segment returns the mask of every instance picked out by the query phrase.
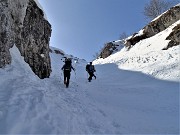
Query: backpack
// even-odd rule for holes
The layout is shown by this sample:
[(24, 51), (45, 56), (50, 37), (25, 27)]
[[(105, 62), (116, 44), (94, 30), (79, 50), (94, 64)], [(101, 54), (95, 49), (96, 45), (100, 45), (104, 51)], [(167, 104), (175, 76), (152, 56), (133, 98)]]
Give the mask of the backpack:
[(87, 66), (86, 64), (86, 71), (89, 71), (89, 65), (90, 67), (89, 63)]
[(95, 70), (93, 65), (89, 65), (89, 63), (86, 67), (86, 70), (89, 72), (94, 72), (94, 70)]
[(71, 66), (72, 62), (70, 58), (66, 59), (65, 58), (65, 63), (64, 70), (68, 70), (71, 71), (72, 64)]
[(89, 71), (92, 72), (94, 72), (94, 66), (92, 65), (89, 66)]

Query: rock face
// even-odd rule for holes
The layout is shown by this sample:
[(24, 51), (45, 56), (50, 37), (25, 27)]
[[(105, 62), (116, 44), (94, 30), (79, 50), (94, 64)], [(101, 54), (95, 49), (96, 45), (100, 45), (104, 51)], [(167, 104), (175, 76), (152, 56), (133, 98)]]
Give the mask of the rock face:
[(175, 27), (174, 27), (173, 31), (171, 33), (166, 39), (167, 40), (171, 40), (168, 45), (167, 48), (164, 49), (166, 49), (171, 48), (169, 47), (175, 46), (180, 44), (180, 24), (179, 24)]
[(134, 45), (138, 42), (143, 39), (148, 38), (155, 35), (160, 32), (164, 30), (179, 20), (180, 20), (180, 5), (176, 5), (178, 6), (173, 7), (169, 10), (160, 16), (143, 28), (143, 34), (138, 35), (138, 34), (135, 33), (131, 38), (127, 39), (126, 44), (126, 46), (130, 48), (130, 47)]
[(124, 44), (123, 40), (117, 40), (119, 41), (114, 41), (106, 43), (105, 46), (102, 50), (99, 56), (101, 58), (106, 58), (112, 54), (118, 51), (118, 50), (123, 48)]
[(63, 57), (65, 54), (59, 50), (55, 50), (53, 51), (57, 54), (61, 54)]
[(105, 46), (100, 54), (99, 58), (100, 57), (101, 58), (105, 58), (109, 56), (113, 53), (113, 50), (115, 50), (117, 46), (115, 45), (111, 42), (110, 42), (106, 44), (105, 45)]
[(8, 11), (8, 1), (4, 0), (5, 1), (0, 1), (0, 20), (1, 18), (0, 25), (0, 67), (4, 67), (6, 64), (10, 64), (11, 60), (10, 51), (9, 53), (9, 48), (12, 47), (13, 43), (12, 41), (13, 39), (12, 34), (11, 34), (9, 29), (12, 29), (8, 27), (12, 27), (10, 23), (10, 22), (12, 19), (10, 16), (9, 12)]
[(51, 33), (51, 26), (48, 21), (44, 19), (44, 15), (43, 11), (39, 8), (34, 0), (4, 0), (2, 1), (0, 0), (0, 11), (1, 9), (0, 15), (1, 19), (0, 26), (0, 66), (1, 68), (5, 66), (6, 65), (11, 63), (11, 57), (9, 51), (10, 48), (15, 44), (18, 48), (22, 56), (24, 56), (24, 60), (28, 63), (33, 71), (38, 77), (42, 79), (50, 76), (51, 68), (50, 58), (49, 53), (49, 44)]
[(51, 70), (50, 58), (49, 53), (49, 44), (51, 32), (51, 26), (48, 22), (48, 21), (43, 18), (44, 14), (42, 10), (37, 7), (36, 3), (32, 0), (28, 0), (30, 1), (27, 8), (26, 13), (23, 24), (20, 40), (22, 38), (21, 43), (17, 43), (18, 47), (19, 48), (21, 53), (24, 57), (26, 62), (29, 63), (30, 66), (35, 73), (37, 75), (41, 78), (49, 77)]

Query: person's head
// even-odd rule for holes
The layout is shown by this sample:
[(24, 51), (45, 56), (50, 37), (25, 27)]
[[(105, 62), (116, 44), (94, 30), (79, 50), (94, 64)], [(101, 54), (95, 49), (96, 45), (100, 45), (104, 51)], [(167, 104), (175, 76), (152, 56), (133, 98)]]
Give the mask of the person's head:
[(92, 65), (92, 62), (90, 62), (90, 65)]

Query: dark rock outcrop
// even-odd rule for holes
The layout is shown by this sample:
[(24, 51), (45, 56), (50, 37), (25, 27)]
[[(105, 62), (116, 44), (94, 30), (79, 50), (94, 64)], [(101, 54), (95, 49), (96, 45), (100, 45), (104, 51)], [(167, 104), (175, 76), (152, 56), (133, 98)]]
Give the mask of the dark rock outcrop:
[(139, 35), (135, 34), (130, 38), (126, 40), (126, 47), (130, 48), (141, 40), (151, 37), (164, 30), (174, 23), (178, 21), (179, 19), (180, 21), (180, 7), (179, 5), (177, 6), (171, 8), (171, 9), (164, 13), (158, 18), (151, 22), (146, 26), (143, 29), (143, 34)]
[(54, 50), (55, 53), (58, 54), (62, 55), (63, 57), (65, 55), (62, 51), (58, 50)]
[(146, 35), (147, 34), (137, 35), (136, 36), (136, 32), (131, 38), (126, 40), (125, 45), (129, 50), (131, 47), (132, 46), (139, 42), (141, 40), (148, 38)]
[(108, 42), (110, 43), (105, 44), (105, 46), (102, 50), (99, 56), (101, 58), (106, 58), (112, 54), (117, 48), (119, 45), (113, 44), (113, 42)]
[(48, 21), (44, 19), (44, 15), (43, 11), (39, 8), (34, 0), (3, 0), (5, 1), (0, 1), (0, 11), (1, 9), (0, 16), (1, 20), (0, 25), (0, 67), (4, 67), (6, 65), (11, 63), (11, 57), (9, 51), (10, 48), (15, 44), (18, 48), (22, 56), (24, 56), (24, 60), (28, 63), (35, 74), (40, 78), (45, 78), (50, 76), (51, 68), (50, 58), (49, 53), (50, 49), (49, 48), (49, 44), (51, 33), (51, 26)]
[(48, 21), (43, 18), (44, 14), (42, 10), (40, 9), (39, 8), (33, 0), (30, 0), (27, 8), (26, 13), (23, 24), (21, 35), (21, 44), (19, 45), (17, 44), (19, 49), (25, 60), (30, 66), (36, 75), (37, 75), (41, 78), (45, 78), (50, 76), (51, 68), (49, 52), (49, 44), (51, 32), (51, 26)]
[(171, 40), (166, 48), (164, 48), (165, 50), (169, 48), (180, 44), (180, 24), (177, 25), (177, 26), (173, 28), (173, 30), (170, 35), (165, 39), (167, 40)]

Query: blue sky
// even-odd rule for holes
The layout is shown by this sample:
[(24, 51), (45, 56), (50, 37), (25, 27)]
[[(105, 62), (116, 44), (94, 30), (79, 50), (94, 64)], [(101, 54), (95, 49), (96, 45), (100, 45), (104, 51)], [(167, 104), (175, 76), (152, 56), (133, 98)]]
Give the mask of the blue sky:
[(74, 56), (85, 59), (90, 62), (93, 58), (93, 55), (97, 52), (99, 52), (100, 48), (104, 46), (105, 43), (109, 41), (118, 40), (121, 33), (126, 32), (124, 33), (131, 34), (138, 31), (145, 26), (147, 22), (142, 14), (145, 3), (148, 3), (149, 0), (39, 0), (39, 2), (42, 6), (48, 18), (48, 20), (52, 26), (52, 34), (50, 44), (50, 46), (56, 47), (62, 49), (65, 53), (74, 55)]

